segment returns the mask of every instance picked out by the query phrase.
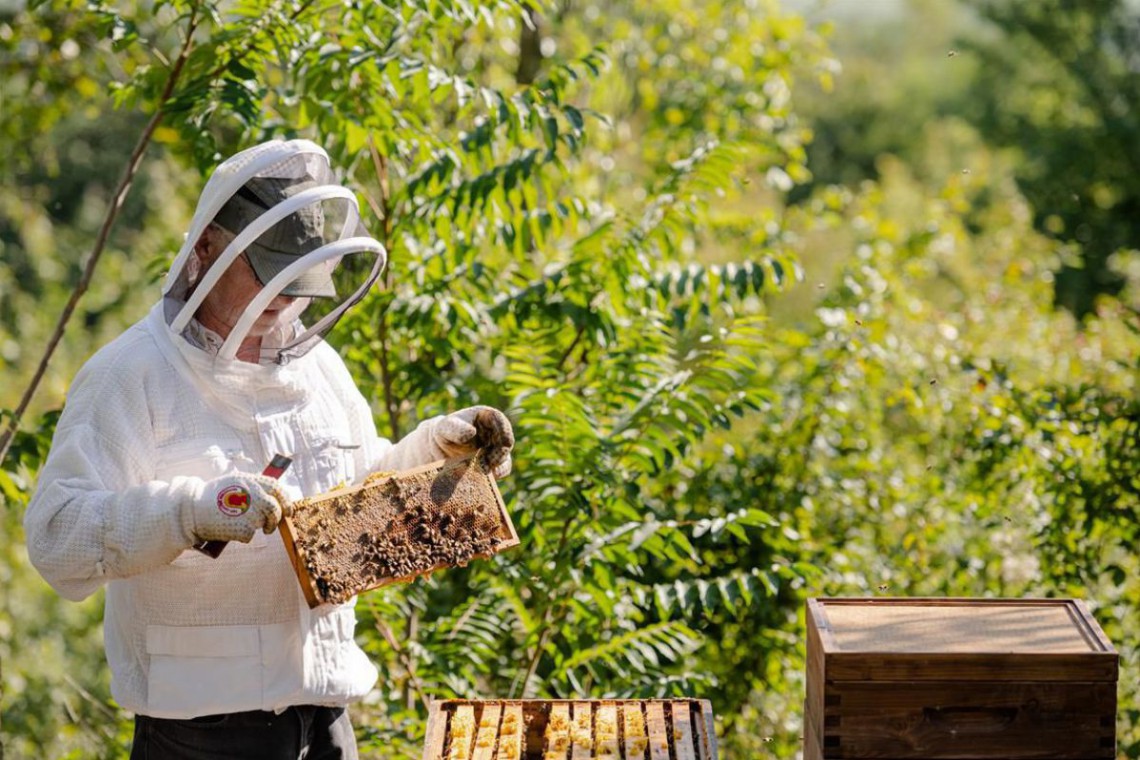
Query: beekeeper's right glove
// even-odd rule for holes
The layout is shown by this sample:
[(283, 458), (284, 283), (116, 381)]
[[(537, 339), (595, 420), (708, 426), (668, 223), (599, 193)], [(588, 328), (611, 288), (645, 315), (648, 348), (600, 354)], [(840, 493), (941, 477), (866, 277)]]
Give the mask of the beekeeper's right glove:
[(259, 529), (268, 534), (273, 533), (282, 519), (292, 513), (292, 504), (283, 496), (275, 479), (257, 474), (235, 473), (206, 482), (201, 496), (191, 504), (192, 534), (197, 541), (211, 540), (249, 542)]
[(435, 417), (423, 421), (418, 427), (389, 449), (376, 466), (374, 471), (395, 471), (408, 469), (440, 459), (470, 455), (479, 450), (486, 451), (488, 464), (496, 478), (505, 478), (512, 470), (511, 454), (515, 441), (512, 427), (508, 417), (502, 412), (489, 406), (476, 406), (463, 409), (448, 415)]

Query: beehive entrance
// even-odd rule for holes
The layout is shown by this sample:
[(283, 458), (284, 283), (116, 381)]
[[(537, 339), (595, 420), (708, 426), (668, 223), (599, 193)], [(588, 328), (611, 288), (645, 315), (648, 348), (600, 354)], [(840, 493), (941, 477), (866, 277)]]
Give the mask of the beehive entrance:
[(482, 454), (470, 458), (451, 460), (367, 481), (361, 486), (343, 489), (295, 503), (293, 515), (283, 523), (282, 534), (309, 604), (340, 603), (363, 591), (450, 566), (460, 566), (477, 557), (485, 557), (519, 543)]
[(710, 738), (710, 712), (706, 703), (695, 700), (667, 700), (470, 701), (454, 700), (433, 704), (423, 760), (716, 760), (715, 738)]

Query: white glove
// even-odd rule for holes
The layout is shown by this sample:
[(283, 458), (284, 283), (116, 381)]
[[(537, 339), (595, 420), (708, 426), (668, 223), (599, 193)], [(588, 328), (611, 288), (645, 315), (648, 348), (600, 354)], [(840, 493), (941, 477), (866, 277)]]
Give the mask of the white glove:
[(282, 519), (292, 514), (292, 505), (283, 495), (274, 479), (259, 474), (235, 473), (205, 483), (203, 495), (191, 504), (194, 537), (200, 541), (211, 540), (249, 542), (258, 528), (268, 534), (273, 533)]
[(512, 465), (510, 452), (514, 444), (513, 430), (509, 419), (499, 410), (486, 406), (475, 406), (455, 412), (438, 420), (431, 430), (431, 444), (447, 458), (469, 455), (480, 449), (484, 449), (487, 462), (496, 478), (506, 477), (510, 473)]

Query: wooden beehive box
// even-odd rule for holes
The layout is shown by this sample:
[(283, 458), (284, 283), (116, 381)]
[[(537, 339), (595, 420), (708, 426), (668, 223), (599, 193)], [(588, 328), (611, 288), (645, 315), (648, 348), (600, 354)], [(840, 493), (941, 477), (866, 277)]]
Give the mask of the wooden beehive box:
[(441, 568), (466, 564), (470, 559), (488, 557), (520, 543), (494, 479), (481, 453), (470, 457), (439, 461), (417, 468), (367, 480), (364, 484), (340, 489), (294, 503), (293, 514), (281, 523), (281, 535), (309, 606), (344, 601), (361, 592), (413, 578)]
[(1014, 760), (1022, 758), (1089, 760), (1115, 758), (1115, 717), (1118, 656), (1083, 602), (1063, 599), (980, 599), (826, 598), (807, 601), (807, 695), (805, 705), (805, 760), (850, 758)]
[(649, 700), (453, 700), (433, 701), (430, 707), (423, 760), (717, 760), (717, 748), (711, 706), (707, 700), (683, 699)]

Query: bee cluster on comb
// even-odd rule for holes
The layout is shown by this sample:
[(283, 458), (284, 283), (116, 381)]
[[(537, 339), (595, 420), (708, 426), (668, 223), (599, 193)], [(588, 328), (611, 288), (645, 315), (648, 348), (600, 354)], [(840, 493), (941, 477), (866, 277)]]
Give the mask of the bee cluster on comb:
[(445, 700), (431, 703), (423, 760), (717, 760), (717, 750), (711, 708), (706, 700), (675, 699), (667, 700)]
[(281, 533), (309, 606), (342, 602), (361, 592), (428, 573), (444, 567), (461, 566), (478, 557), (487, 557), (520, 543), (503, 503), (502, 498), (482, 454), (470, 457), (437, 462), (403, 472), (374, 475), (359, 486), (344, 488), (294, 503), (293, 514), (282, 522)]

